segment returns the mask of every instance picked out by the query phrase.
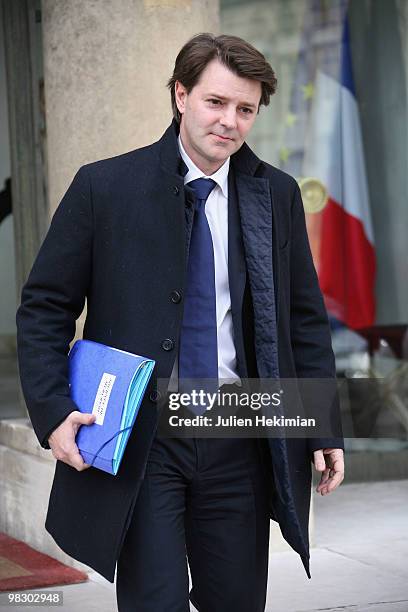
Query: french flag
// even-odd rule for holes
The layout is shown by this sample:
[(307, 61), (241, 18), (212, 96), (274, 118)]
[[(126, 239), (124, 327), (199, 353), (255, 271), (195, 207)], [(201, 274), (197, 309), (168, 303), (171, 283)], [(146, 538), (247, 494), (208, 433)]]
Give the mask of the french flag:
[(352, 70), (348, 21), (346, 17), (342, 39), (340, 79), (336, 80), (321, 71), (317, 72), (308, 138), (308, 147), (304, 162), (303, 175), (319, 178), (327, 188), (329, 196), (327, 205), (322, 213), (319, 256), (317, 268), (320, 285), (329, 312), (349, 328), (356, 329), (372, 326), (375, 319), (375, 272), (376, 266), (373, 229), (372, 225), (361, 131)]

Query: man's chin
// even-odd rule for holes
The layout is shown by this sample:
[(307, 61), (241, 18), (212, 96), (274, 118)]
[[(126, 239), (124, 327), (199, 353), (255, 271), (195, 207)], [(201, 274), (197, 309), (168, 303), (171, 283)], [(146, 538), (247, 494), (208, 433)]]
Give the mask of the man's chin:
[(211, 147), (210, 154), (214, 159), (214, 161), (218, 161), (225, 160), (232, 155), (238, 150), (241, 145), (237, 146), (237, 143), (230, 140), (225, 142), (219, 141), (216, 143), (215, 147)]

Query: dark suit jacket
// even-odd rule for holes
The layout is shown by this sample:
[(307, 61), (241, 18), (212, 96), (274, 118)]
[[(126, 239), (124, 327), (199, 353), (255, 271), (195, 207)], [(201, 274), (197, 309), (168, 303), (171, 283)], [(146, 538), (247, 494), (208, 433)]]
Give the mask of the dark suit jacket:
[[(67, 375), (67, 355), (77, 319), (87, 299), (87, 314), (83, 337), (155, 359), (157, 364), (116, 478), (94, 468), (79, 472), (58, 460), (49, 505), (46, 527), (66, 553), (89, 565), (113, 582), (115, 566), (144, 474), (150, 445), (155, 434), (160, 401), (155, 390), (156, 379), (170, 377), (177, 349), (184, 302), (172, 299), (175, 291), (183, 295), (193, 208), (182, 179), (186, 169), (180, 158), (177, 145), (178, 125), (174, 122), (156, 144), (113, 158), (86, 165), (79, 170), (56, 212), (23, 291), (17, 315), (19, 364), (22, 385), (32, 423), (41, 445), (46, 448), (49, 434), (76, 406), (70, 398)], [(302, 201), (295, 179), (260, 160), (245, 143), (231, 159), (229, 182), (229, 274), (234, 331), (239, 374), (255, 377), (334, 377), (335, 371), (327, 319), (308, 244)], [(271, 485), (270, 511), (290, 545), (299, 553), (309, 577), (308, 521), (311, 486), (311, 458), (314, 449), (330, 446), (342, 447), (342, 439), (274, 439), (266, 441), (268, 467)]]

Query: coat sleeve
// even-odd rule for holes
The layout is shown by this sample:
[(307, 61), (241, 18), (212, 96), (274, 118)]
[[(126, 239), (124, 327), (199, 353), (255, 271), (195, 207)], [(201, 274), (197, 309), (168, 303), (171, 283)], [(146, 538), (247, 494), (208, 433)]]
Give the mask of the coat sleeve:
[[(330, 328), (310, 249), (306, 227), (304, 209), (299, 187), (296, 183), (295, 191), (292, 202), (291, 272), (291, 309), (290, 313), (291, 329), (291, 341), (296, 370), (298, 378), (307, 378), (333, 379), (333, 389), (335, 385), (334, 379), (336, 375), (334, 355), (332, 350)], [(341, 426), (340, 411), (337, 392), (327, 393), (327, 397), (316, 397), (316, 400), (324, 403), (327, 399), (327, 406), (322, 406), (321, 410), (331, 411), (327, 417), (338, 437), (320, 438), (308, 438), (308, 445), (311, 456), (314, 450), (325, 448), (344, 448)], [(318, 395), (319, 388), (318, 383), (316, 390)]]
[(33, 427), (42, 447), (49, 448), (48, 438), (51, 433), (77, 406), (70, 398), (68, 378), (68, 358), (69, 344), (75, 334), (75, 323), (83, 309), (90, 279), (92, 242), (92, 204), (90, 183), (87, 168), (83, 167), (78, 172), (54, 214), (50, 227), (22, 291), (21, 302), (16, 314), (18, 359), (22, 388)]

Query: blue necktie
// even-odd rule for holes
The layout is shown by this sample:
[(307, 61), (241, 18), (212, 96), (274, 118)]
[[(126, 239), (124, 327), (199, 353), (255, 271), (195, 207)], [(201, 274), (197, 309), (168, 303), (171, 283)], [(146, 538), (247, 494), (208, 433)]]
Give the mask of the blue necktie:
[[(214, 180), (201, 178), (187, 184), (194, 190), (195, 199), (194, 216), (190, 242), (184, 308), (180, 339), (179, 356), (179, 391), (190, 391), (194, 389), (215, 392), (218, 388), (218, 367), (216, 303), (214, 253), (211, 232), (205, 212), (205, 203), (210, 193), (216, 184)], [(197, 414), (205, 413), (205, 406), (190, 408)], [(198, 385), (193, 384), (195, 379), (201, 380)]]

